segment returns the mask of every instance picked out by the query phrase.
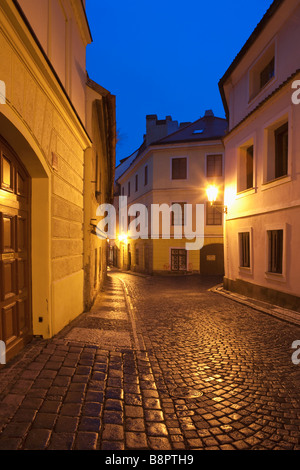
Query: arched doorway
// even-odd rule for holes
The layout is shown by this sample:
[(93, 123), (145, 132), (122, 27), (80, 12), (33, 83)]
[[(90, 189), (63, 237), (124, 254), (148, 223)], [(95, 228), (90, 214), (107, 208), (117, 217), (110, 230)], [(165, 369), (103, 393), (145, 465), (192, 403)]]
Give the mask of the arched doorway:
[(18, 156), (11, 148), (4, 139), (0, 138), (0, 270), (1, 274), (0, 291), (0, 339), (6, 343), (6, 356), (8, 360), (17, 353), (32, 338), (31, 289), (31, 272), (30, 235), (31, 203), (30, 199), (31, 191), (31, 180)]
[(200, 273), (206, 275), (224, 275), (224, 248), (223, 244), (219, 243), (220, 244), (213, 244), (205, 245), (200, 251)]

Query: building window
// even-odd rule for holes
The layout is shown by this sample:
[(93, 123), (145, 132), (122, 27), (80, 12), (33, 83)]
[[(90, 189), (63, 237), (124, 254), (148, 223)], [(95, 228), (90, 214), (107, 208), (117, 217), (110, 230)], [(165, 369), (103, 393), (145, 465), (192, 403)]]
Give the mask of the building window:
[(174, 271), (186, 271), (187, 269), (187, 251), (184, 249), (171, 249), (171, 270)]
[(148, 166), (145, 166), (144, 173), (144, 184), (145, 186), (148, 185)]
[(183, 157), (185, 158), (172, 158), (172, 178), (173, 180), (178, 179), (187, 179), (187, 158)]
[(221, 209), (219, 210), (215, 207), (213, 206), (217, 205), (222, 205), (222, 203), (220, 202), (216, 202), (212, 205), (208, 202), (207, 201), (206, 208), (206, 224), (209, 225), (222, 225), (223, 223), (223, 217)]
[(222, 168), (222, 154), (217, 154), (215, 155), (207, 155), (207, 166), (206, 171), (207, 177), (221, 177), (223, 173)]
[(138, 189), (138, 175), (136, 175), (135, 178), (135, 190), (137, 193)]
[(275, 178), (278, 178), (287, 175), (288, 171), (288, 123), (285, 123), (274, 131), (275, 145)]
[(275, 60), (273, 56), (271, 60), (267, 65), (266, 65), (260, 73), (260, 89), (261, 89), (274, 77), (275, 71)]
[(185, 225), (185, 213), (184, 209), (185, 203), (183, 202), (173, 202), (172, 204), (171, 221), (172, 226), (181, 226)]
[(249, 73), (249, 102), (275, 77), (275, 44), (273, 43), (257, 61), (251, 69)]
[(267, 232), (268, 236), (268, 272), (273, 273), (282, 274), (283, 258), (283, 230), (270, 230)]
[(125, 194), (125, 189), (123, 186), (121, 190), (121, 195), (124, 196)]
[(288, 175), (289, 155), (289, 148), (288, 143), (289, 137), (288, 120), (282, 120), (281, 123), (276, 123), (267, 128), (267, 149), (266, 172), (265, 183), (269, 182), (274, 180)]
[(249, 146), (245, 147), (239, 149), (238, 162), (238, 172), (237, 191), (239, 192), (247, 190), (253, 188), (253, 157), (254, 149), (253, 144)]
[(139, 249), (137, 246), (135, 249), (135, 263), (138, 267), (139, 265)]
[(244, 233), (239, 233), (239, 240), (240, 260), (240, 267), (246, 267), (250, 268), (250, 233), (248, 232), (242, 232)]
[(131, 191), (130, 181), (129, 183), (128, 181), (128, 197), (130, 197)]

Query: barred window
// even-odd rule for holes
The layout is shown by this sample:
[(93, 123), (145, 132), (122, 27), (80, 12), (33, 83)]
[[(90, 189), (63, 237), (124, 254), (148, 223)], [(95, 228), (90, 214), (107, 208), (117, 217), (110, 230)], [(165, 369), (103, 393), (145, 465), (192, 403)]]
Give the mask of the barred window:
[(242, 232), (244, 233), (239, 233), (240, 257), (240, 267), (250, 267), (250, 233), (248, 232)]
[(282, 274), (283, 256), (283, 230), (269, 230), (268, 233), (268, 272)]

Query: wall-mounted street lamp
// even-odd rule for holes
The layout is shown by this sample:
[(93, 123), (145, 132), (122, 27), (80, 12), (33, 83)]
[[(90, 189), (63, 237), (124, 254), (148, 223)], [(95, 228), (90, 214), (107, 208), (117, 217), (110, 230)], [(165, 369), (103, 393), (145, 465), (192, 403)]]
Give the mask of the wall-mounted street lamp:
[(220, 212), (227, 214), (227, 206), (225, 205), (216, 204), (216, 202), (218, 194), (218, 187), (214, 185), (209, 185), (206, 190), (208, 200), (213, 207)]
[(125, 234), (119, 234), (118, 238), (119, 242), (126, 244), (128, 243), (128, 236)]

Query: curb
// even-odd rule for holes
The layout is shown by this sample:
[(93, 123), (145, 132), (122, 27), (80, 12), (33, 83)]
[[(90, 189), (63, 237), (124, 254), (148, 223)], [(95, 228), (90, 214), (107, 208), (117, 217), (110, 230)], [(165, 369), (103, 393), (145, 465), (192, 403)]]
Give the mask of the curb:
[(126, 304), (131, 324), (136, 350), (139, 352), (145, 351), (146, 349), (142, 335), (137, 332), (136, 320), (135, 309), (131, 300), (127, 285), (126, 284), (121, 278), (117, 278), (121, 281), (123, 289)]
[(223, 288), (223, 284), (220, 284), (208, 290), (212, 292), (216, 293), (232, 300), (236, 302), (250, 307), (255, 310), (262, 312), (277, 318), (281, 320), (295, 325), (300, 326), (300, 312), (292, 310), (286, 309), (282, 307), (275, 305), (269, 304), (265, 302), (247, 297), (233, 292), (228, 291)]

